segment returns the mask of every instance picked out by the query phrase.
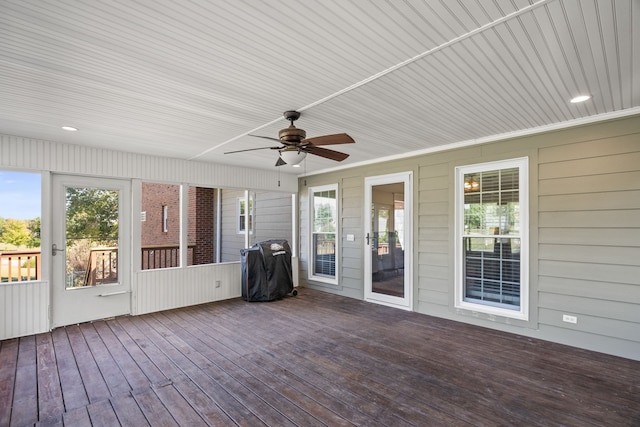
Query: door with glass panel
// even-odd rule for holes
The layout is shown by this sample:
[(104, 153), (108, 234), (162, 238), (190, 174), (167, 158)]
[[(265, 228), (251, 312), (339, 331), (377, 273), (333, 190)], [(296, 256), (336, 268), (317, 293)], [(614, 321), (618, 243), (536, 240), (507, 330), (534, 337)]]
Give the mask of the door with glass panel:
[(411, 172), (365, 178), (365, 300), (410, 310), (412, 308), (411, 261)]
[(52, 326), (56, 327), (126, 314), (131, 312), (130, 259), (131, 242), (130, 233), (130, 183), (125, 181), (61, 175), (53, 175), (52, 207), (53, 211), (52, 244)]

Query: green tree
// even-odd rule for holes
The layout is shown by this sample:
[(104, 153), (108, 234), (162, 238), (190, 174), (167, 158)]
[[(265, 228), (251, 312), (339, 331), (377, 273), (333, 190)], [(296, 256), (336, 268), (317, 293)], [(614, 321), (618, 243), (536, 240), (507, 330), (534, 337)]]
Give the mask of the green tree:
[(87, 239), (100, 242), (104, 244), (111, 244), (117, 242), (118, 230), (118, 192), (110, 190), (86, 188), (68, 188), (66, 200), (67, 235), (68, 240)]
[(8, 219), (4, 221), (0, 240), (5, 243), (9, 243), (18, 247), (26, 247), (30, 240), (30, 236), (26, 221), (13, 219)]
[(27, 221), (27, 229), (29, 230), (30, 236), (29, 242), (26, 244), (30, 248), (36, 248), (40, 247), (41, 243), (40, 235), (41, 229), (41, 220), (39, 217), (34, 219)]

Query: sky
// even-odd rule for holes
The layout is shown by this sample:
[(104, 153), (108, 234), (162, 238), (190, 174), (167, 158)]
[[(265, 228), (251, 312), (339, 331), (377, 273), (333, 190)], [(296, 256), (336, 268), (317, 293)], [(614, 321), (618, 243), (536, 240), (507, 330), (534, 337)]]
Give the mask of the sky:
[(7, 219), (33, 219), (41, 216), (41, 175), (37, 173), (16, 172), (4, 170), (0, 170), (0, 217)]

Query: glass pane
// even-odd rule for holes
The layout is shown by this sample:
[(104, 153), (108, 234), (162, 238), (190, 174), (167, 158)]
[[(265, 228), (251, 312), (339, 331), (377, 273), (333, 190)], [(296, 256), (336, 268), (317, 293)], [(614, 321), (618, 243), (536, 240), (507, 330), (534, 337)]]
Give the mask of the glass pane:
[[(141, 206), (142, 210), (141, 221), (141, 235), (142, 269), (152, 269), (176, 267), (180, 266), (180, 185), (172, 184), (164, 184), (143, 182)], [(188, 259), (193, 263), (193, 249), (188, 252)]]
[[(464, 238), (464, 268), (465, 300), (484, 303), (518, 310), (520, 303), (520, 239), (497, 238), (493, 239)], [(486, 240), (494, 240), (491, 251)]]
[(0, 170), (0, 222), (0, 282), (10, 282), (40, 280), (40, 253), (41, 193), (41, 174), (6, 171)]
[(519, 186), (519, 168), (513, 168), (511, 169), (505, 169), (500, 171), (500, 187), (501, 191), (512, 190), (517, 190)]
[(373, 236), (371, 256), (371, 278), (372, 292), (401, 298), (405, 297), (404, 273), (404, 183), (399, 183), (372, 186), (372, 192)]
[(336, 190), (328, 190), (330, 191), (316, 192), (314, 194), (314, 232), (321, 232), (328, 233), (335, 232), (336, 228)]
[(113, 283), (117, 283), (119, 224), (119, 191), (106, 189), (66, 187), (66, 289)]
[[(485, 172), (481, 174), (482, 182), (477, 188), (468, 183), (474, 180), (476, 175), (470, 174), (465, 175), (464, 234), (505, 235), (518, 235), (520, 231), (518, 176), (517, 169), (508, 169), (504, 174), (500, 171)], [(508, 191), (501, 188), (502, 183), (508, 186)], [(486, 190), (485, 184), (489, 185), (490, 192)], [(501, 177), (500, 182), (495, 178)], [(494, 186), (500, 184), (499, 188)]]
[(481, 185), (480, 185), (482, 193), (490, 192), (494, 192), (499, 190), (500, 180), (500, 171), (497, 170), (493, 171), (481, 172)]
[(313, 257), (314, 261), (313, 272), (314, 275), (320, 275), (324, 276), (335, 277), (335, 266), (336, 262), (335, 257), (335, 234), (321, 234), (313, 233)]
[(253, 203), (253, 198), (249, 198), (249, 210), (247, 214), (245, 206), (246, 204), (246, 199), (242, 198), (239, 198), (238, 201), (239, 206), (238, 211), (238, 232), (243, 232), (246, 230), (246, 226), (247, 216), (249, 223), (249, 231), (253, 231), (253, 216), (254, 212)]

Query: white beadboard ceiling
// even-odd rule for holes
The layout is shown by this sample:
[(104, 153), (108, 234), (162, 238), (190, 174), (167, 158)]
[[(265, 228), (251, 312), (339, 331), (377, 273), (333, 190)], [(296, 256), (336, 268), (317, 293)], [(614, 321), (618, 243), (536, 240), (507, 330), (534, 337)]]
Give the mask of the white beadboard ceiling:
[[(247, 134), (274, 136), (289, 123), (281, 115), (286, 109), (303, 112), (295, 125), (306, 130), (308, 137), (347, 131), (357, 144), (326, 147), (348, 153), (351, 157), (340, 163), (309, 155), (304, 170), (309, 173), (431, 150), (451, 144), (462, 144), (593, 120), (640, 113), (640, 2), (636, 0), (326, 0), (142, 1), (0, 0), (0, 133), (169, 157), (273, 169), (278, 153), (269, 149), (224, 155), (228, 151), (279, 145)], [(592, 94), (592, 99), (579, 105), (567, 102), (577, 94)], [(62, 125), (76, 126), (80, 131), (72, 133), (61, 130)]]

